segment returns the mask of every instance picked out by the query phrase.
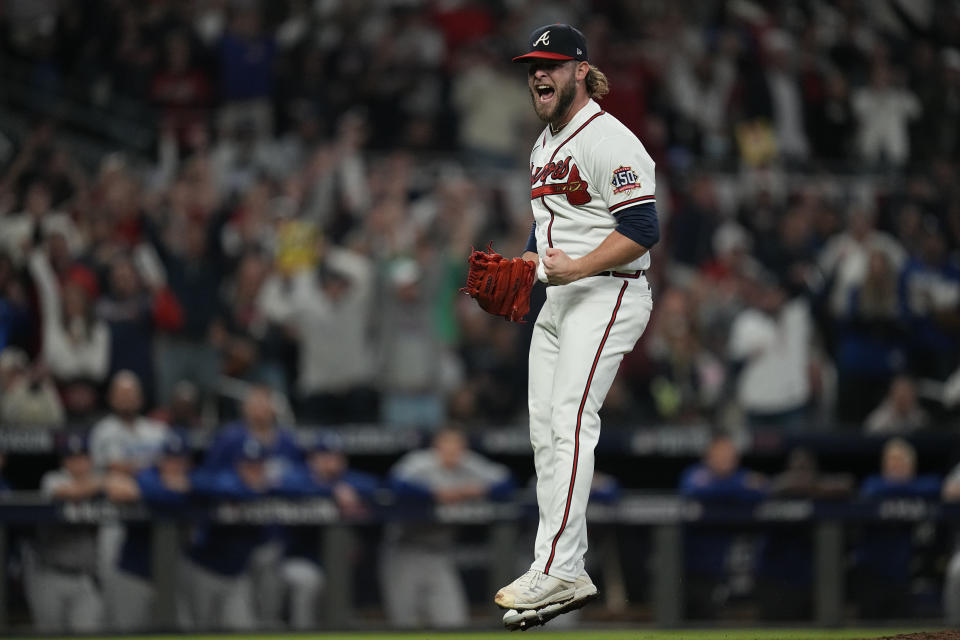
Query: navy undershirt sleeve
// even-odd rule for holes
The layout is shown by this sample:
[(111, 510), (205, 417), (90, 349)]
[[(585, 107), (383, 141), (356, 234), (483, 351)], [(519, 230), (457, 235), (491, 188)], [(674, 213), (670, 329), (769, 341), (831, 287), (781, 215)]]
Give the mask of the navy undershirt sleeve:
[(618, 224), (616, 231), (629, 238), (638, 244), (648, 249), (652, 248), (660, 239), (658, 218), (654, 203), (650, 202), (628, 208), (614, 214)]
[(526, 252), (532, 252), (537, 253), (536, 225), (535, 220), (532, 225), (531, 232), (524, 250)]

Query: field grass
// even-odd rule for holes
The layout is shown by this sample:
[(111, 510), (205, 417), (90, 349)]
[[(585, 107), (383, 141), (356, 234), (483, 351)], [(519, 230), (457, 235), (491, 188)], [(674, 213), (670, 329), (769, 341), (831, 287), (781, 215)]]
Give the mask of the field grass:
[[(324, 640), (493, 640), (511, 637), (516, 639), (531, 637), (527, 634), (546, 634), (552, 640), (855, 640), (885, 637), (915, 631), (919, 629), (797, 629), (663, 630), (592, 630), (588, 628), (571, 631), (551, 631), (549, 627), (526, 632), (511, 633), (504, 631), (480, 632), (452, 632), (438, 631), (362, 633), (345, 633), (341, 632), (300, 634), (222, 635), (197, 636), (177, 635), (124, 636), (122, 640), (184, 640), (187, 636), (193, 640), (290, 640), (312, 638)], [(84, 640), (99, 640), (94, 637), (86, 636)]]

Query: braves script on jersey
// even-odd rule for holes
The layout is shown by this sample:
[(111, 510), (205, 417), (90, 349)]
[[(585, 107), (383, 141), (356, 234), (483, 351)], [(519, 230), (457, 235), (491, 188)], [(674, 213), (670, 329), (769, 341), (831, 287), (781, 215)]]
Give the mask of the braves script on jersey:
[[(614, 214), (633, 206), (654, 201), (654, 163), (636, 136), (613, 116), (601, 110), (599, 104), (592, 100), (557, 134), (552, 135), (548, 126), (538, 139), (531, 153), (531, 201), (537, 228), (537, 246), (542, 250), (547, 247), (557, 247), (573, 258), (581, 257), (597, 247), (618, 226)], [(631, 263), (618, 266), (617, 271), (647, 270), (650, 264), (649, 253)], [(537, 274), (540, 280), (546, 281), (542, 264)]]

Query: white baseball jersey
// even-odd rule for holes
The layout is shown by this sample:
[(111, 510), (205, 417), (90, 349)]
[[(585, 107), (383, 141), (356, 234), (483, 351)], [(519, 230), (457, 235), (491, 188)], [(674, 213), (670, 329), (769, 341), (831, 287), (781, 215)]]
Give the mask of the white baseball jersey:
[[(586, 509), (594, 468), (594, 450), (600, 435), (599, 411), (625, 354), (632, 350), (645, 329), (653, 305), (650, 289), (642, 272), (651, 264), (647, 252), (638, 259), (597, 275), (547, 289), (545, 302), (534, 327), (529, 354), (528, 402), (540, 517), (531, 568), (565, 580), (575, 580), (583, 571), (587, 546)], [(631, 207), (654, 202), (654, 163), (634, 134), (591, 99), (556, 136), (545, 129), (531, 153), (531, 196), (540, 256), (551, 246), (562, 250), (575, 259), (597, 248), (619, 225), (614, 215)], [(545, 282), (541, 259), (538, 277)]]
[(102, 419), (93, 427), (90, 437), (90, 455), (95, 467), (102, 471), (114, 463), (123, 462), (135, 463), (138, 467), (144, 468), (154, 463), (160, 453), (167, 434), (167, 427), (162, 423), (140, 416), (136, 417), (132, 425), (128, 426), (115, 415), (111, 414)]
[[(595, 100), (590, 100), (558, 134), (552, 134), (548, 125), (539, 137), (531, 152), (531, 200), (535, 220), (538, 252), (542, 255), (549, 246), (561, 249), (572, 258), (579, 258), (596, 248), (618, 226), (614, 214), (644, 203), (653, 203), (655, 187), (654, 162), (636, 136), (612, 115), (603, 111)], [(614, 271), (647, 270), (651, 264), (648, 253), (630, 263), (617, 266)], [(541, 281), (547, 281), (541, 266), (538, 275)]]

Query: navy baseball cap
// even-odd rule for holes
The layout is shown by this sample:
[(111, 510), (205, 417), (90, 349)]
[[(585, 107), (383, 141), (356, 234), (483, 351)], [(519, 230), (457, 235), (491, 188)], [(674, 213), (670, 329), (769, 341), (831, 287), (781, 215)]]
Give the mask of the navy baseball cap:
[(244, 461), (264, 461), (268, 456), (266, 448), (259, 441), (254, 438), (249, 438), (244, 441), (240, 455), (240, 459)]
[(85, 434), (81, 433), (69, 433), (63, 435), (58, 444), (58, 449), (61, 456), (66, 457), (78, 455), (83, 455), (88, 453), (88, 442)]
[(588, 57), (586, 38), (581, 31), (568, 24), (553, 24), (537, 28), (531, 33), (528, 43), (528, 52), (513, 58), (513, 62), (528, 62), (540, 59), (544, 59), (566, 61), (570, 60), (587, 61)]
[(186, 456), (190, 454), (189, 445), (185, 434), (179, 431), (172, 431), (167, 436), (164, 441), (162, 452), (164, 456)]
[(340, 453), (343, 449), (342, 439), (336, 433), (324, 433), (318, 435), (312, 442), (310, 448), (310, 453)]

